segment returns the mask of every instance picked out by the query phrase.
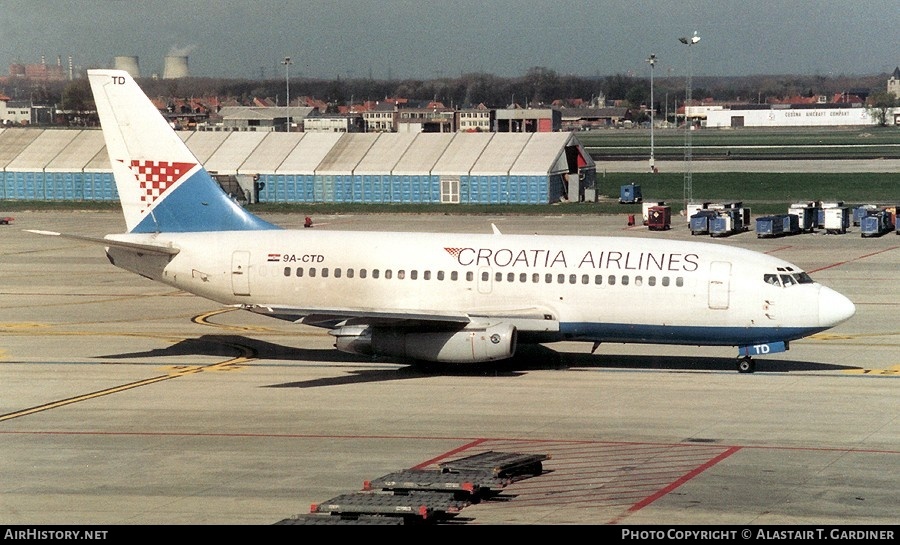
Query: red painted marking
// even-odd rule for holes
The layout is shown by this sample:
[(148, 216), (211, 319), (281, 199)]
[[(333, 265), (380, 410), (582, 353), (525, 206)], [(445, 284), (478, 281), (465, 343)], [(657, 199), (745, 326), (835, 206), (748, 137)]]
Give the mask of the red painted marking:
[[(859, 256), (853, 259), (841, 261), (817, 269), (806, 271), (809, 273), (813, 273), (831, 268), (837, 267), (845, 264), (864, 259), (869, 257), (900, 248), (900, 246), (893, 246), (888, 248)], [(765, 252), (767, 254), (783, 251), (793, 248), (793, 246), (785, 246)]]
[(629, 511), (636, 511), (652, 503), (661, 497), (674, 490), (716, 464), (729, 457), (739, 451), (741, 447), (731, 447), (720, 455), (713, 458), (675, 481), (666, 487), (630, 508)]
[(860, 256), (853, 259), (839, 262), (807, 272), (813, 273), (846, 264), (852, 262), (861, 260), (869, 257), (900, 248), (900, 246), (894, 246), (885, 249)]
[(765, 252), (767, 254), (771, 254), (777, 252), (784, 251), (792, 248), (792, 246), (785, 246), (777, 248), (776, 248), (769, 251)]
[(483, 443), (487, 439), (477, 439), (470, 443), (452, 450), (432, 459), (419, 464), (410, 469), (422, 469), (430, 465), (436, 464), (445, 459), (455, 455), (460, 452), (474, 448)]

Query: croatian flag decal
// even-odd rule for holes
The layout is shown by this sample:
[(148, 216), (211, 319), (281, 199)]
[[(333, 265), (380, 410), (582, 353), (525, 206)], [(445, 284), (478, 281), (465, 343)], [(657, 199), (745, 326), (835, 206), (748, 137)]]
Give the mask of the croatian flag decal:
[(196, 165), (192, 163), (172, 163), (166, 162), (133, 160), (129, 165), (137, 180), (141, 191), (141, 201), (149, 207), (174, 185), (188, 172)]

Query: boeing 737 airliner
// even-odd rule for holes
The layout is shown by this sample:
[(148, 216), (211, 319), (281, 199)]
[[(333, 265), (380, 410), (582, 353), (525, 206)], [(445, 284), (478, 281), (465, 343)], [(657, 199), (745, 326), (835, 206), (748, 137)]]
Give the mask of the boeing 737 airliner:
[(203, 167), (126, 71), (88, 70), (89, 77), (128, 231), (96, 238), (45, 232), (40, 233), (92, 241), (105, 246), (108, 259), (116, 266), (216, 302), (284, 320), (328, 329), (339, 351), (407, 360), (464, 363), (488, 362), (513, 357), (518, 344), (563, 341), (641, 343), (738, 347), (738, 370), (753, 372), (752, 356), (788, 350), (790, 342), (830, 328), (852, 317), (856, 308), (846, 297), (820, 284), (794, 264), (772, 256), (721, 244), (623, 237), (431, 233), (338, 232), (321, 229), (285, 230), (263, 220), (232, 201)]

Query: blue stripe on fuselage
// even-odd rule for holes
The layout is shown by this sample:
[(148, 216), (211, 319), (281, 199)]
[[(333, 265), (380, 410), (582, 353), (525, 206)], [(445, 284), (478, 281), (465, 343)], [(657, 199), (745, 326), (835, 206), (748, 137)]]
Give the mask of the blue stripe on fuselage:
[(570, 323), (560, 323), (560, 334), (567, 340), (577, 340), (610, 342), (693, 345), (726, 346), (740, 346), (780, 341), (787, 341), (802, 338), (823, 331), (828, 328), (752, 328), (705, 326), (669, 326), (633, 324), (585, 323)]
[(280, 229), (278, 227), (265, 221), (250, 213), (227, 195), (205, 170), (200, 169), (179, 186), (165, 193), (155, 207), (131, 232), (135, 233), (258, 230)]

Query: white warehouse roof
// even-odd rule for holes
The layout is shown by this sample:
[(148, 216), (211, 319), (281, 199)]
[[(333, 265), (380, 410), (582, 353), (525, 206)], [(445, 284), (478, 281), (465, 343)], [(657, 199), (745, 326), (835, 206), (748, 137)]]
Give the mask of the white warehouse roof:
[[(470, 175), (540, 175), (557, 174), (569, 170), (566, 148), (577, 146), (584, 163), (592, 168), (593, 162), (572, 133), (299, 133), (234, 131), (198, 132), (179, 131), (179, 135), (197, 157), (209, 170), (224, 174), (317, 174)], [(100, 130), (24, 129), (0, 129), (0, 168), (12, 171), (68, 171), (111, 172)]]

